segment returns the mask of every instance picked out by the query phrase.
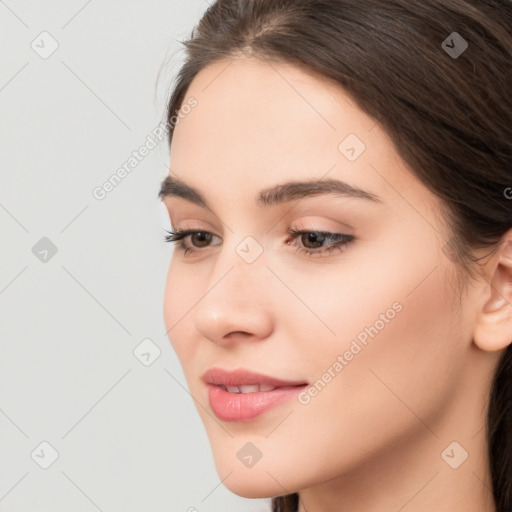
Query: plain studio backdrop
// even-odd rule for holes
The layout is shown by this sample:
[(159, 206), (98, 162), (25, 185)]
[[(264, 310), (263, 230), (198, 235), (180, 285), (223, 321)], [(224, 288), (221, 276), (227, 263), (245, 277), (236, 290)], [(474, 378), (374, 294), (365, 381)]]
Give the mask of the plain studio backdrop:
[(8, 0), (0, 2), (0, 41), (2, 64), (0, 68), (1, 148), (0, 216), (3, 254), (0, 277), (0, 511), (5, 512), (178, 512), (260, 512), (268, 509), (268, 500), (247, 500), (234, 495), (223, 486), (215, 468), (205, 431), (186, 387), (184, 375), (169, 342), (163, 320), (163, 293), (172, 247), (162, 241), (167, 222), (157, 196), (159, 185), (168, 172), (168, 145), (160, 130), (168, 88), (184, 56), (176, 40), (186, 39), (208, 5), (207, 0), (97, 1), (93, 0), (49, 1)]

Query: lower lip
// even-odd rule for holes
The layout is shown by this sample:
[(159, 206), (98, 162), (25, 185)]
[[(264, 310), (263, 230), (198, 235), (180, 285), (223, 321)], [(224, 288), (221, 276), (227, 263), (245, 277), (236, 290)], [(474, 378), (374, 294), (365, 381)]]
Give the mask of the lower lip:
[(217, 417), (224, 421), (247, 421), (255, 418), (274, 407), (295, 397), (303, 389), (308, 386), (306, 385), (278, 388), (271, 391), (247, 393), (231, 393), (216, 385), (208, 384), (208, 396), (211, 408)]

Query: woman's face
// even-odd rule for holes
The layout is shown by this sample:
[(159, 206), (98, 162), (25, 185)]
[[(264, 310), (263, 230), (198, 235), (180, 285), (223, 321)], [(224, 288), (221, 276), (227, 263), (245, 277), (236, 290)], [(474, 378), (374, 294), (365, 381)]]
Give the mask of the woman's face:
[[(453, 431), (443, 437), (441, 426), (465, 385), (474, 356), (471, 340), (472, 312), (452, 289), (453, 265), (442, 250), (447, 237), (437, 221), (441, 206), (436, 197), (409, 172), (379, 124), (361, 111), (339, 87), (287, 65), (242, 59), (219, 62), (204, 69), (193, 81), (185, 97), (198, 102), (177, 123), (172, 144), (170, 175), (196, 190), (208, 207), (176, 187), (168, 187), (165, 200), (173, 228), (212, 233), (187, 236), (183, 242), (188, 251), (175, 247), (168, 274), (164, 310), (169, 337), (183, 367), (191, 394), (208, 435), (219, 475), (230, 490), (247, 498), (280, 495), (324, 482), (379, 460), (398, 460), (414, 446), (433, 447), (425, 456), (444, 464), (438, 454), (453, 440)], [(226, 370), (245, 369), (282, 380), (308, 384), (288, 390), (260, 391), (250, 398), (205, 384), (202, 377), (211, 367)], [(353, 195), (325, 185), (338, 181), (365, 192)], [(289, 187), (270, 194), (269, 189), (291, 183), (320, 183), (309, 187)], [(311, 233), (302, 236), (289, 233), (290, 228)], [(483, 425), (469, 425), (468, 431), (475, 432)]]

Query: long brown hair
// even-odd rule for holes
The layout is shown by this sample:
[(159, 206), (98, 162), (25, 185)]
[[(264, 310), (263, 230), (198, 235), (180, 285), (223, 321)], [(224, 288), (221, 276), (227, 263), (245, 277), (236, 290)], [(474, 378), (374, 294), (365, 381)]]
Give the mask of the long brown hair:
[[(289, 63), (329, 79), (342, 86), (362, 110), (379, 121), (392, 140), (399, 154), (425, 186), (444, 201), (451, 236), (445, 250), (466, 277), (473, 277), (477, 261), (472, 250), (476, 248), (495, 248), (512, 223), (512, 1), (505, 0), (217, 0), (206, 11), (185, 45), (186, 57), (171, 91), (167, 112), (170, 145), (176, 118), (189, 85), (199, 71), (216, 61), (250, 55), (268, 61)], [(512, 512), (512, 345), (502, 354), (491, 388), (486, 426), (494, 498), (498, 512)], [(298, 507), (298, 493), (272, 498), (272, 512), (295, 512)]]

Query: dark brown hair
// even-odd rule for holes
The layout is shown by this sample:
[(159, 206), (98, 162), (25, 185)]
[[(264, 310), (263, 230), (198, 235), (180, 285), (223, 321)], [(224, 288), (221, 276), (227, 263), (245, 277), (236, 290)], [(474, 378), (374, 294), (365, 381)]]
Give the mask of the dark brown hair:
[[(288, 63), (332, 81), (342, 87), (363, 111), (378, 120), (411, 170), (446, 206), (444, 216), (451, 231), (445, 250), (463, 272), (464, 282), (475, 275), (478, 260), (473, 249), (484, 248), (496, 250), (503, 236), (512, 226), (512, 1), (506, 0), (218, 0), (209, 7), (187, 41), (183, 41), (187, 55), (173, 86), (167, 111), (170, 145), (176, 117), (190, 84), (200, 70), (217, 61), (249, 56), (272, 62)], [(512, 512), (512, 345), (501, 356), (491, 388), (486, 426), (496, 512)], [(272, 512), (295, 512), (298, 507), (298, 493), (272, 498)]]

